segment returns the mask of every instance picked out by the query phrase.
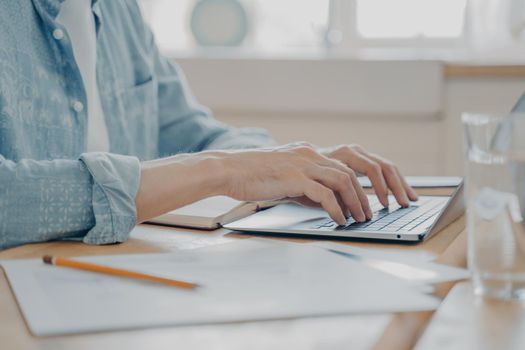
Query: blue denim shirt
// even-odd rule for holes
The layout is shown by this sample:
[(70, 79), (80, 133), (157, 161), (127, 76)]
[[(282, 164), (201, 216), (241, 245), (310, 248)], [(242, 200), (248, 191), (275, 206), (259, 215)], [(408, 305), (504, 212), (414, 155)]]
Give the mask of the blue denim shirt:
[[(58, 239), (83, 239), (85, 243), (102, 244), (125, 241), (136, 222), (135, 200), (140, 180), (140, 161), (183, 152), (194, 152), (212, 148), (242, 148), (264, 146), (272, 143), (265, 133), (256, 129), (236, 129), (228, 127), (212, 118), (207, 110), (196, 103), (179, 69), (159, 54), (152, 35), (144, 23), (137, 5), (134, 0), (107, 0), (93, 1), (92, 9), (95, 19), (97, 34), (97, 80), (110, 141), (110, 153), (86, 153), (87, 109), (72, 108), (78, 101), (87, 107), (86, 94), (67, 33), (55, 20), (61, 5), (61, 0), (5, 0), (0, 3), (0, 249), (25, 243)], [(60, 28), (67, 34), (61, 38), (52, 32)]]

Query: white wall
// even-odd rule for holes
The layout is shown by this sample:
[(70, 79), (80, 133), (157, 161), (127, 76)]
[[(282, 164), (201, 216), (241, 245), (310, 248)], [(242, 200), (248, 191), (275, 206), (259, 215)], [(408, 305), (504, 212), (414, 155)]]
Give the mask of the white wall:
[[(316, 95), (305, 95), (308, 110), (299, 108), (302, 85), (319, 83), (319, 72), (312, 73), (318, 66), (304, 67), (304, 77), (295, 68), (294, 79), (280, 81), (281, 88), (271, 89), (267, 77), (284, 68), (269, 61), (251, 62), (251, 70), (238, 61), (226, 61), (185, 59), (179, 61), (199, 101), (211, 107), (218, 119), (237, 126), (259, 126), (268, 129), (278, 141), (283, 143), (304, 140), (323, 146), (345, 143), (358, 143), (397, 162), (405, 174), (432, 175), (453, 175), (462, 173), (462, 148), (460, 114), (465, 111), (494, 112), (504, 112), (509, 110), (525, 88), (525, 81), (519, 78), (469, 77), (442, 77), (436, 79), (435, 68), (437, 64), (441, 73), (441, 63), (424, 64), (413, 62), (407, 65), (401, 65), (397, 62), (381, 62), (382, 75), (377, 74), (378, 62), (346, 61), (351, 65), (359, 64), (347, 69), (343, 80), (333, 77), (334, 83), (315, 91), (319, 96), (318, 103), (310, 100)], [(330, 100), (338, 88), (357, 92), (342, 102)], [(361, 98), (367, 94), (375, 97), (363, 105)], [(258, 69), (255, 77), (247, 73), (253, 69)], [(384, 105), (389, 103), (391, 113), (385, 112)], [(383, 83), (378, 79), (383, 75), (387, 77)], [(286, 104), (287, 98), (295, 103)], [(377, 86), (389, 87), (381, 89)]]

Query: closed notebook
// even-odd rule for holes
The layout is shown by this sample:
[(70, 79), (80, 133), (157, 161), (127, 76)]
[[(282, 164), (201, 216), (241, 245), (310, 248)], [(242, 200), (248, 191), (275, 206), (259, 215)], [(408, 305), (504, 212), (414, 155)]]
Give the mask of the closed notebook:
[(257, 202), (245, 202), (236, 200), (226, 196), (214, 196), (196, 202), (186, 206), (167, 213), (150, 220), (150, 223), (157, 224), (195, 228), (202, 229), (216, 229), (223, 225), (248, 216), (262, 209), (276, 205), (279, 201)]

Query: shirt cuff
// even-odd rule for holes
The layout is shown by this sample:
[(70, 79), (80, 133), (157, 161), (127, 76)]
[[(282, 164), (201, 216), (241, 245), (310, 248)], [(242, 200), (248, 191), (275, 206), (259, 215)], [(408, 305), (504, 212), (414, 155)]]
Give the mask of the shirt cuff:
[(130, 232), (136, 224), (137, 217), (135, 201), (140, 181), (140, 161), (135, 157), (99, 152), (92, 152), (81, 154), (80, 159), (85, 165), (93, 178), (92, 197), (92, 205), (95, 218), (95, 224), (82, 240), (89, 244), (107, 244), (126, 241)]

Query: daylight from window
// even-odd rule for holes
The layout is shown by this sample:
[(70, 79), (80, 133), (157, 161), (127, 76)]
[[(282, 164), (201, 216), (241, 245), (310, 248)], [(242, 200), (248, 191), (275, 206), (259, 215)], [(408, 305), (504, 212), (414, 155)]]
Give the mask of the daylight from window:
[(456, 38), (461, 36), (463, 31), (466, 0), (357, 0), (356, 22), (359, 35), (365, 38), (413, 38), (417, 37), (440, 38)]
[[(163, 51), (174, 53), (216, 46), (238, 47), (263, 52), (272, 52), (299, 49), (321, 49), (326, 46), (327, 33), (333, 22), (344, 23), (342, 31), (335, 31), (338, 35), (346, 37), (347, 49), (348, 42), (359, 41), (361, 47), (378, 39), (387, 40), (432, 39), (455, 39), (463, 36), (466, 0), (214, 0), (140, 0), (143, 12), (155, 35), (158, 44)], [(343, 7), (340, 2), (346, 2)]]

